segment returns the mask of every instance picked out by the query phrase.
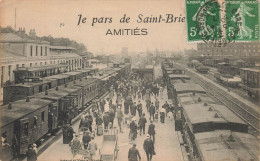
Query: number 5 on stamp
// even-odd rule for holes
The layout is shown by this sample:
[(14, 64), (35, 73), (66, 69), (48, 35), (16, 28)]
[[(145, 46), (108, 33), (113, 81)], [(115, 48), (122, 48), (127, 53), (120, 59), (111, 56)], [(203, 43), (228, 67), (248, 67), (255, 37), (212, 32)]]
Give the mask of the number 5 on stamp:
[(252, 41), (259, 40), (259, 5), (257, 1), (258, 0), (246, 0), (248, 1), (242, 0), (226, 0), (226, 21), (231, 23), (230, 24), (226, 29), (226, 34), (227, 40), (242, 41)]

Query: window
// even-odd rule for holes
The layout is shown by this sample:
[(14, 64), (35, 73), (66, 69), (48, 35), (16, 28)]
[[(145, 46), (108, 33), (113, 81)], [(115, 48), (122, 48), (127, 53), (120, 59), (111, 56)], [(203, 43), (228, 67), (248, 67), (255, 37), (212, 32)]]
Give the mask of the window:
[(22, 64), (22, 67), (25, 67), (25, 64)]
[(45, 47), (45, 56), (47, 56), (47, 47)]
[(34, 55), (33, 54), (33, 46), (31, 44), (30, 49), (30, 56)]
[(37, 63), (35, 63), (35, 66), (37, 66)]
[(30, 67), (32, 67), (32, 63), (30, 63)]
[(41, 45), (41, 56), (43, 56), (43, 50)]
[(47, 62), (45, 62), (45, 65), (47, 65)]
[(36, 56), (38, 56), (38, 46), (36, 46)]
[(10, 64), (8, 67), (8, 74), (9, 80), (11, 77), (11, 72), (12, 66)]
[(28, 123), (24, 123), (24, 136), (28, 136), (29, 132), (29, 123), (27, 122)]
[(55, 64), (55, 61), (52, 63)]
[(50, 64), (52, 64), (52, 61), (50, 61)]
[(42, 65), (42, 62), (40, 62), (40, 65)]
[(16, 67), (17, 70), (19, 68), (19, 64), (17, 64)]
[(44, 119), (45, 111), (44, 111), (42, 112), (41, 113), (41, 121), (44, 122), (45, 120)]
[(33, 120), (34, 128), (38, 127), (37, 126), (37, 123), (38, 117), (36, 116), (35, 115), (33, 119), (35, 120)]
[(4, 84), (3, 84), (4, 82), (4, 78), (5, 66), (2, 66), (1, 69), (1, 86), (2, 88)]

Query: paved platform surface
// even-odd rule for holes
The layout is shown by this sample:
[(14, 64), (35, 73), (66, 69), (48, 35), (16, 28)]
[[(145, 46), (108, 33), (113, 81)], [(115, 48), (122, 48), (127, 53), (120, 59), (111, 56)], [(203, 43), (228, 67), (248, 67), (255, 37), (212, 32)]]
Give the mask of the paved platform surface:
[[(258, 106), (255, 104), (243, 98), (235, 93), (231, 91), (227, 93), (229, 94), (233, 97), (239, 100), (248, 106), (255, 110), (255, 112), (259, 113), (259, 106)], [(223, 90), (224, 91), (228, 91), (228, 89), (218, 84), (202, 75), (197, 73), (198, 72), (192, 71), (194, 70), (189, 69), (178, 63), (177, 64), (185, 68), (189, 71), (197, 75), (201, 78), (207, 81), (208, 82), (212, 83), (215, 86)]]
[[(174, 130), (174, 121), (172, 121), (167, 117), (165, 123), (163, 124), (159, 121), (155, 123), (156, 137), (155, 149), (156, 153), (153, 158), (154, 161), (179, 161), (183, 160), (179, 142), (177, 134)], [(117, 161), (128, 161), (128, 152), (129, 148), (131, 148), (133, 143), (136, 143), (143, 161), (146, 161), (146, 157), (145, 153), (143, 149), (143, 143), (146, 138), (146, 135), (140, 135), (139, 132), (136, 141), (130, 141), (128, 137), (129, 129), (127, 125), (123, 125), (123, 133), (118, 133), (118, 145), (119, 149)], [(38, 157), (38, 161), (54, 161), (69, 160), (73, 160), (73, 156), (71, 152), (68, 144), (62, 144), (62, 137), (61, 137), (55, 142)], [(148, 122), (146, 125), (146, 134), (148, 129), (149, 123), (149, 116), (146, 110), (145, 101), (141, 99), (141, 102), (143, 105), (144, 112), (146, 113), (146, 118)], [(95, 140), (100, 150), (103, 140), (103, 136), (96, 136)], [(160, 104), (160, 108), (167, 99), (167, 94), (166, 89), (163, 94), (163, 99), (159, 98)], [(76, 133), (79, 125), (79, 120), (73, 126)], [(115, 118), (114, 123), (115, 127), (117, 127), (117, 121)], [(105, 108), (108, 109), (108, 102)], [(99, 149), (96, 154), (99, 154)], [(152, 96), (152, 102), (154, 99)], [(115, 103), (115, 97), (113, 101)]]

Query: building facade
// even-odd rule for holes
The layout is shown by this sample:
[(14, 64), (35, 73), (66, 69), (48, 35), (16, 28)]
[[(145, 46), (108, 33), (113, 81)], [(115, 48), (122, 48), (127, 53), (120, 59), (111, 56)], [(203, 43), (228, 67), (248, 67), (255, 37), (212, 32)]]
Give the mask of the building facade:
[(259, 42), (236, 42), (234, 43), (229, 43), (224, 47), (219, 47), (212, 43), (201, 43), (197, 44), (197, 50), (198, 54), (206, 56), (229, 56), (227, 55), (236, 56), (244, 56), (246, 57), (259, 56), (260, 50), (260, 46)]
[(32, 68), (37, 68), (41, 67), (44, 68), (49, 65), (53, 65), (66, 64), (67, 66), (65, 71), (71, 71), (83, 68), (82, 67), (82, 57), (76, 54), (74, 48), (61, 46), (51, 46), (49, 42), (40, 40), (36, 38), (35, 30), (30, 30), (28, 37), (25, 33), (25, 30), (19, 29), (19, 31), (15, 33), (0, 33), (0, 77), (1, 82), (0, 83), (0, 102), (2, 99), (2, 95), (3, 87), (9, 84), (13, 84), (15, 79), (14, 71), (22, 70), (26, 69), (29, 70)]

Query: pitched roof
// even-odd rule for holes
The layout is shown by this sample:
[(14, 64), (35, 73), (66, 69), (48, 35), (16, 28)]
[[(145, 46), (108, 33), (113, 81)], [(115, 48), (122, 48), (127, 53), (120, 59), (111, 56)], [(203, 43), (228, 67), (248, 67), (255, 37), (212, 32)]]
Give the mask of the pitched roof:
[(27, 35), (23, 36), (20, 36), (14, 33), (0, 33), (0, 42), (24, 42), (39, 43), (49, 44), (51, 43), (47, 41), (43, 41), (38, 39), (33, 40), (35, 39), (30, 39)]

